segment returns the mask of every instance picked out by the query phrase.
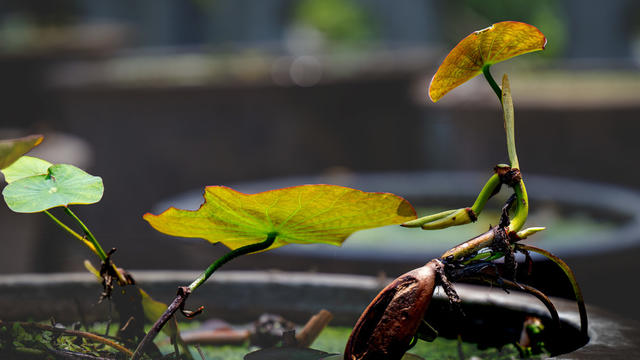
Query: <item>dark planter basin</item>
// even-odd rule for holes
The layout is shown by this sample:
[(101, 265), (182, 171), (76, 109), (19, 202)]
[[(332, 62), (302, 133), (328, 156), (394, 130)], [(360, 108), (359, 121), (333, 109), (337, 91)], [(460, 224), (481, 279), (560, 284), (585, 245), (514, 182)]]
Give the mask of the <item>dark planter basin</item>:
[[(635, 305), (632, 297), (620, 296), (613, 297), (606, 291), (602, 291), (605, 283), (611, 288), (627, 288), (625, 278), (609, 274), (640, 273), (640, 263), (636, 260), (640, 255), (640, 194), (635, 191), (608, 185), (554, 177), (524, 174), (532, 208), (526, 226), (547, 226), (548, 229), (526, 240), (531, 244), (545, 249), (564, 259), (574, 270), (588, 302), (640, 321), (640, 309)], [(510, 192), (503, 190), (497, 198), (490, 200), (477, 223), (443, 230), (425, 231), (395, 226), (357, 232), (340, 247), (328, 245), (291, 245), (229, 264), (232, 269), (262, 269), (275, 268), (288, 271), (313, 270), (323, 272), (337, 272), (368, 275), (376, 275), (380, 272), (396, 276), (439, 256), (454, 245), (485, 231), (488, 225), (497, 223), (498, 209)], [(409, 172), (364, 174), (344, 173), (331, 176), (300, 176), (229, 185), (242, 192), (252, 193), (301, 184), (326, 183), (354, 187), (362, 190), (391, 192), (403, 196), (418, 208), (419, 215), (426, 215), (428, 210), (420, 207), (455, 208), (471, 205), (483, 185), (492, 172)], [(573, 294), (561, 271), (553, 263), (534, 256), (535, 262), (531, 276), (518, 276), (521, 280), (551, 295), (571, 298)], [(163, 201), (153, 209), (157, 213), (171, 206), (187, 209), (197, 209), (202, 202), (202, 188)], [(183, 256), (192, 259), (204, 254), (203, 264), (210, 261), (211, 251), (191, 251)], [(186, 239), (189, 243), (199, 247), (207, 244), (198, 239)], [(559, 279), (552, 282), (547, 279)]]
[[(532, 242), (562, 257), (606, 252), (640, 246), (640, 196), (637, 192), (603, 184), (590, 183), (570, 179), (531, 175), (526, 175), (526, 182), (531, 204), (529, 226), (547, 226), (548, 230), (531, 238)], [(406, 198), (416, 207), (420, 216), (427, 215), (422, 207), (451, 208), (470, 206), (491, 173), (465, 172), (410, 172), (404, 173), (355, 174), (348, 173), (331, 176), (307, 176), (282, 178), (229, 185), (240, 192), (253, 193), (302, 184), (321, 184), (326, 183), (347, 186), (367, 191), (378, 191), (391, 192)], [(290, 245), (271, 252), (274, 253), (323, 258), (342, 258), (346, 260), (367, 259), (372, 262), (385, 261), (424, 261), (438, 256), (453, 245), (477, 234), (477, 229), (455, 232), (456, 228), (429, 232), (397, 228), (392, 232), (376, 229), (356, 233), (340, 248), (324, 244), (312, 245)], [(183, 209), (197, 209), (203, 201), (201, 188), (161, 202), (153, 211), (160, 212), (171, 206)], [(495, 210), (506, 199), (508, 191), (502, 191), (481, 215), (494, 221), (498, 218)], [(396, 238), (382, 244), (371, 243), (371, 239), (386, 235)], [(421, 243), (411, 242), (403, 243), (403, 237), (417, 237), (425, 239)], [(560, 230), (554, 229), (554, 216), (569, 223), (559, 224)], [(449, 233), (445, 240), (441, 240), (443, 233)]]
[[(219, 317), (235, 323), (251, 322), (264, 312), (279, 313), (294, 321), (303, 322), (312, 314), (323, 308), (330, 310), (335, 316), (332, 324), (351, 326), (366, 306), (387, 281), (367, 276), (272, 272), (219, 272), (189, 299), (190, 306), (203, 305), (207, 308), (203, 317)], [(104, 319), (107, 313), (105, 305), (95, 306), (101, 288), (90, 274), (64, 274), (0, 276), (0, 319), (8, 320), (47, 319), (53, 316), (59, 321), (76, 321), (81, 310), (87, 319)], [(534, 298), (514, 292), (507, 294), (500, 289), (465, 285), (455, 285), (463, 301), (463, 308), (468, 317), (459, 328), (454, 324), (445, 297), (436, 295), (429, 309), (430, 323), (441, 329), (441, 336), (450, 337), (461, 331), (464, 340), (488, 343), (487, 334), (491, 334), (490, 340), (498, 344), (512, 341), (518, 336), (525, 316), (535, 315), (548, 324), (550, 320), (545, 308)], [(640, 334), (637, 322), (617, 317), (594, 307), (588, 307), (590, 318), (589, 340), (580, 338), (578, 330), (579, 319), (575, 304), (569, 301), (552, 298), (560, 314), (562, 324), (561, 331), (547, 341), (564, 344), (566, 352), (557, 359), (626, 359), (640, 351)], [(177, 286), (187, 284), (198, 274), (193, 272), (155, 272), (133, 271), (138, 283), (157, 299), (167, 302), (174, 296)]]

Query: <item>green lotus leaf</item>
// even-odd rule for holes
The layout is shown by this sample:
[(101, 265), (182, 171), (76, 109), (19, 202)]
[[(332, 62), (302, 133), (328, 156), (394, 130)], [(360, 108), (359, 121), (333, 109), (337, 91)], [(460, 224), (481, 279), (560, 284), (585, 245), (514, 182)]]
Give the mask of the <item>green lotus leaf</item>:
[(49, 167), (46, 174), (23, 177), (13, 181), (2, 190), (5, 201), (11, 210), (21, 213), (31, 213), (40, 212), (55, 207), (76, 204), (90, 204), (98, 202), (102, 197), (104, 189), (102, 179), (88, 174), (75, 166), (63, 164), (57, 164)]
[(46, 175), (49, 169), (53, 164), (38, 158), (27, 156), (23, 156), (8, 167), (0, 171), (3, 173), (6, 183), (11, 183), (17, 180), (27, 177), (38, 175)]
[(4, 169), (10, 165), (31, 149), (41, 143), (43, 139), (43, 135), (31, 135), (26, 137), (4, 140), (0, 140), (0, 169)]
[(359, 230), (402, 223), (416, 218), (415, 210), (405, 199), (389, 193), (372, 193), (335, 185), (303, 185), (253, 194), (244, 194), (224, 186), (210, 186), (205, 189), (204, 196), (205, 201), (198, 210), (194, 211), (176, 209), (172, 207), (159, 215), (145, 214), (144, 218), (158, 231), (175, 236), (202, 238), (214, 243), (220, 242), (232, 249), (264, 241), (271, 234), (277, 234), (271, 249), (291, 243), (307, 244), (312, 243), (323, 243), (339, 245), (352, 233)]

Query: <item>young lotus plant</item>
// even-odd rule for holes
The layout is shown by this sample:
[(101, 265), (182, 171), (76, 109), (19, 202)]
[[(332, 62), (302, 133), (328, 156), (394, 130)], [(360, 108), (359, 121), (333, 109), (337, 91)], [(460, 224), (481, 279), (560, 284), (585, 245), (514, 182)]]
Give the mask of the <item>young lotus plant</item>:
[(404, 198), (388, 193), (371, 193), (340, 186), (322, 185), (304, 185), (251, 194), (245, 194), (223, 186), (209, 186), (204, 189), (204, 202), (199, 209), (194, 211), (171, 208), (158, 215), (146, 214), (143, 218), (158, 231), (175, 236), (201, 238), (213, 243), (221, 243), (232, 250), (215, 261), (189, 285), (180, 287), (177, 296), (140, 344), (133, 359), (138, 358), (140, 353), (179, 308), (186, 317), (192, 317), (203, 309), (192, 312), (184, 310), (186, 298), (201, 285), (221, 266), (238, 256), (265, 251), (290, 244), (310, 244), (321, 243), (339, 246), (353, 232), (366, 229), (402, 223), (416, 218), (415, 210)]
[[(16, 144), (14, 150), (5, 150), (5, 146), (9, 141), (0, 143), (0, 153), (7, 154), (15, 159), (0, 158), (3, 164), (11, 163), (1, 170), (7, 185), (2, 192), (6, 204), (13, 211), (19, 213), (44, 213), (58, 226), (78, 240), (99, 258), (101, 262), (100, 270), (95, 269), (89, 261), (85, 261), (85, 267), (102, 282), (103, 290), (101, 298), (113, 299), (121, 320), (119, 337), (125, 341), (137, 342), (144, 337), (144, 319), (151, 317), (153, 321), (167, 306), (154, 300), (145, 292), (136, 286), (132, 276), (116, 266), (110, 258), (115, 249), (106, 252), (90, 230), (71, 208), (72, 205), (84, 205), (98, 203), (103, 196), (104, 188), (101, 178), (89, 174), (73, 165), (63, 164), (52, 164), (44, 160), (29, 156), (19, 156), (42, 141), (41, 135), (12, 142)], [(97, 340), (104, 343), (128, 356), (133, 355), (133, 351), (112, 340), (99, 336)], [(82, 231), (82, 236), (54, 214), (53, 208), (60, 208)], [(176, 323), (171, 323), (166, 332), (173, 340), (185, 350), (185, 344), (181, 341)], [(156, 347), (149, 352), (156, 355), (160, 354)], [(117, 284), (119, 289), (112, 298), (112, 292)]]
[[(64, 164), (53, 164), (38, 158), (27, 156), (22, 156), (10, 166), (2, 170), (7, 184), (2, 193), (6, 204), (12, 211), (20, 213), (44, 213), (63, 229), (80, 241), (99, 257), (105, 264), (109, 264), (111, 274), (122, 284), (127, 283), (123, 274), (109, 261), (109, 257), (95, 237), (89, 229), (70, 208), (70, 205), (83, 205), (96, 203), (100, 201), (103, 195), (104, 189), (101, 177), (93, 176), (72, 165)], [(61, 207), (65, 213), (79, 225), (85, 235), (80, 235), (55, 216), (50, 209)]]
[[(473, 32), (465, 38), (448, 54), (434, 76), (429, 87), (429, 97), (435, 103), (450, 91), (470, 79), (482, 73), (497, 96), (502, 107), (509, 165), (501, 164), (494, 168), (495, 174), (488, 180), (472, 206), (447, 211), (423, 217), (401, 224), (406, 227), (420, 227), (426, 230), (440, 229), (475, 222), (488, 200), (500, 191), (503, 185), (512, 189), (513, 194), (503, 207), (499, 223), (488, 231), (454, 247), (422, 267), (402, 275), (380, 292), (367, 308), (356, 324), (345, 349), (344, 360), (369, 360), (378, 359), (399, 360), (419, 339), (431, 341), (437, 337), (437, 331), (424, 321), (433, 292), (437, 285), (441, 285), (454, 308), (461, 314), (460, 300), (451, 282), (458, 280), (476, 280), (525, 291), (539, 298), (550, 312), (554, 324), (559, 327), (559, 318), (554, 306), (546, 295), (534, 288), (516, 281), (516, 265), (515, 252), (524, 252), (530, 262), (529, 251), (537, 252), (547, 257), (561, 267), (571, 282), (579, 308), (582, 335), (587, 338), (587, 315), (579, 286), (572, 272), (564, 262), (547, 251), (528, 245), (520, 244), (519, 241), (545, 229), (541, 227), (523, 228), (529, 212), (529, 202), (515, 147), (513, 103), (508, 78), (504, 75), (501, 87), (496, 84), (489, 70), (491, 65), (515, 56), (544, 49), (546, 42), (544, 35), (534, 26), (520, 22), (508, 21), (495, 24), (485, 29)], [(503, 258), (505, 263), (500, 272), (494, 261)], [(562, 349), (548, 348), (551, 353), (558, 352)]]

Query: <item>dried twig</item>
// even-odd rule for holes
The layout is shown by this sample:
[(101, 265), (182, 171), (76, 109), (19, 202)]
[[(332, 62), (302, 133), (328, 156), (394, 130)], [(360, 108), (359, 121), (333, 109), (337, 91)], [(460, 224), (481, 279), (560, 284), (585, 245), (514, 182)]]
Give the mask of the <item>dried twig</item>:
[(203, 353), (201, 348), (200, 348), (199, 344), (194, 344), (195, 347), (198, 352), (199, 356), (200, 354), (201, 360), (205, 360), (205, 358), (204, 353)]
[(299, 347), (309, 347), (333, 318), (333, 315), (328, 310), (322, 309), (321, 311), (311, 317), (300, 332), (296, 334), (296, 339)]
[[(132, 360), (138, 359), (143, 353), (145, 348), (155, 337), (166, 323), (174, 314), (179, 308), (186, 317), (184, 307), (187, 299), (191, 292), (188, 287), (179, 287), (179, 289), (176, 297), (168, 307), (164, 314), (159, 318), (148, 333), (139, 344), (134, 353), (132, 353)], [(188, 313), (197, 313), (202, 310), (200, 308), (199, 311)]]
[(195, 330), (182, 334), (182, 338), (185, 344), (196, 344), (219, 345), (228, 345), (241, 344), (248, 340), (250, 336), (250, 330), (221, 329), (217, 329), (215, 330)]

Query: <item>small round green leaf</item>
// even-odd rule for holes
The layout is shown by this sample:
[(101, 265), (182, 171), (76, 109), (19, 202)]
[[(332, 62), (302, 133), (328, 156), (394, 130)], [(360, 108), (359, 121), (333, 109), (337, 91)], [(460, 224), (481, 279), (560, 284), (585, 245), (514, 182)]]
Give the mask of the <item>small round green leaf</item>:
[(27, 177), (38, 175), (46, 175), (52, 164), (44, 160), (38, 158), (27, 156), (22, 156), (10, 166), (0, 171), (3, 173), (6, 183), (11, 183), (17, 180)]
[(98, 202), (102, 197), (104, 188), (101, 178), (90, 175), (78, 168), (71, 165), (58, 164), (48, 167), (47, 174), (24, 177), (14, 181), (5, 187), (3, 194), (5, 201), (11, 210), (22, 213), (31, 213), (40, 212), (55, 207), (73, 204), (89, 204)]

